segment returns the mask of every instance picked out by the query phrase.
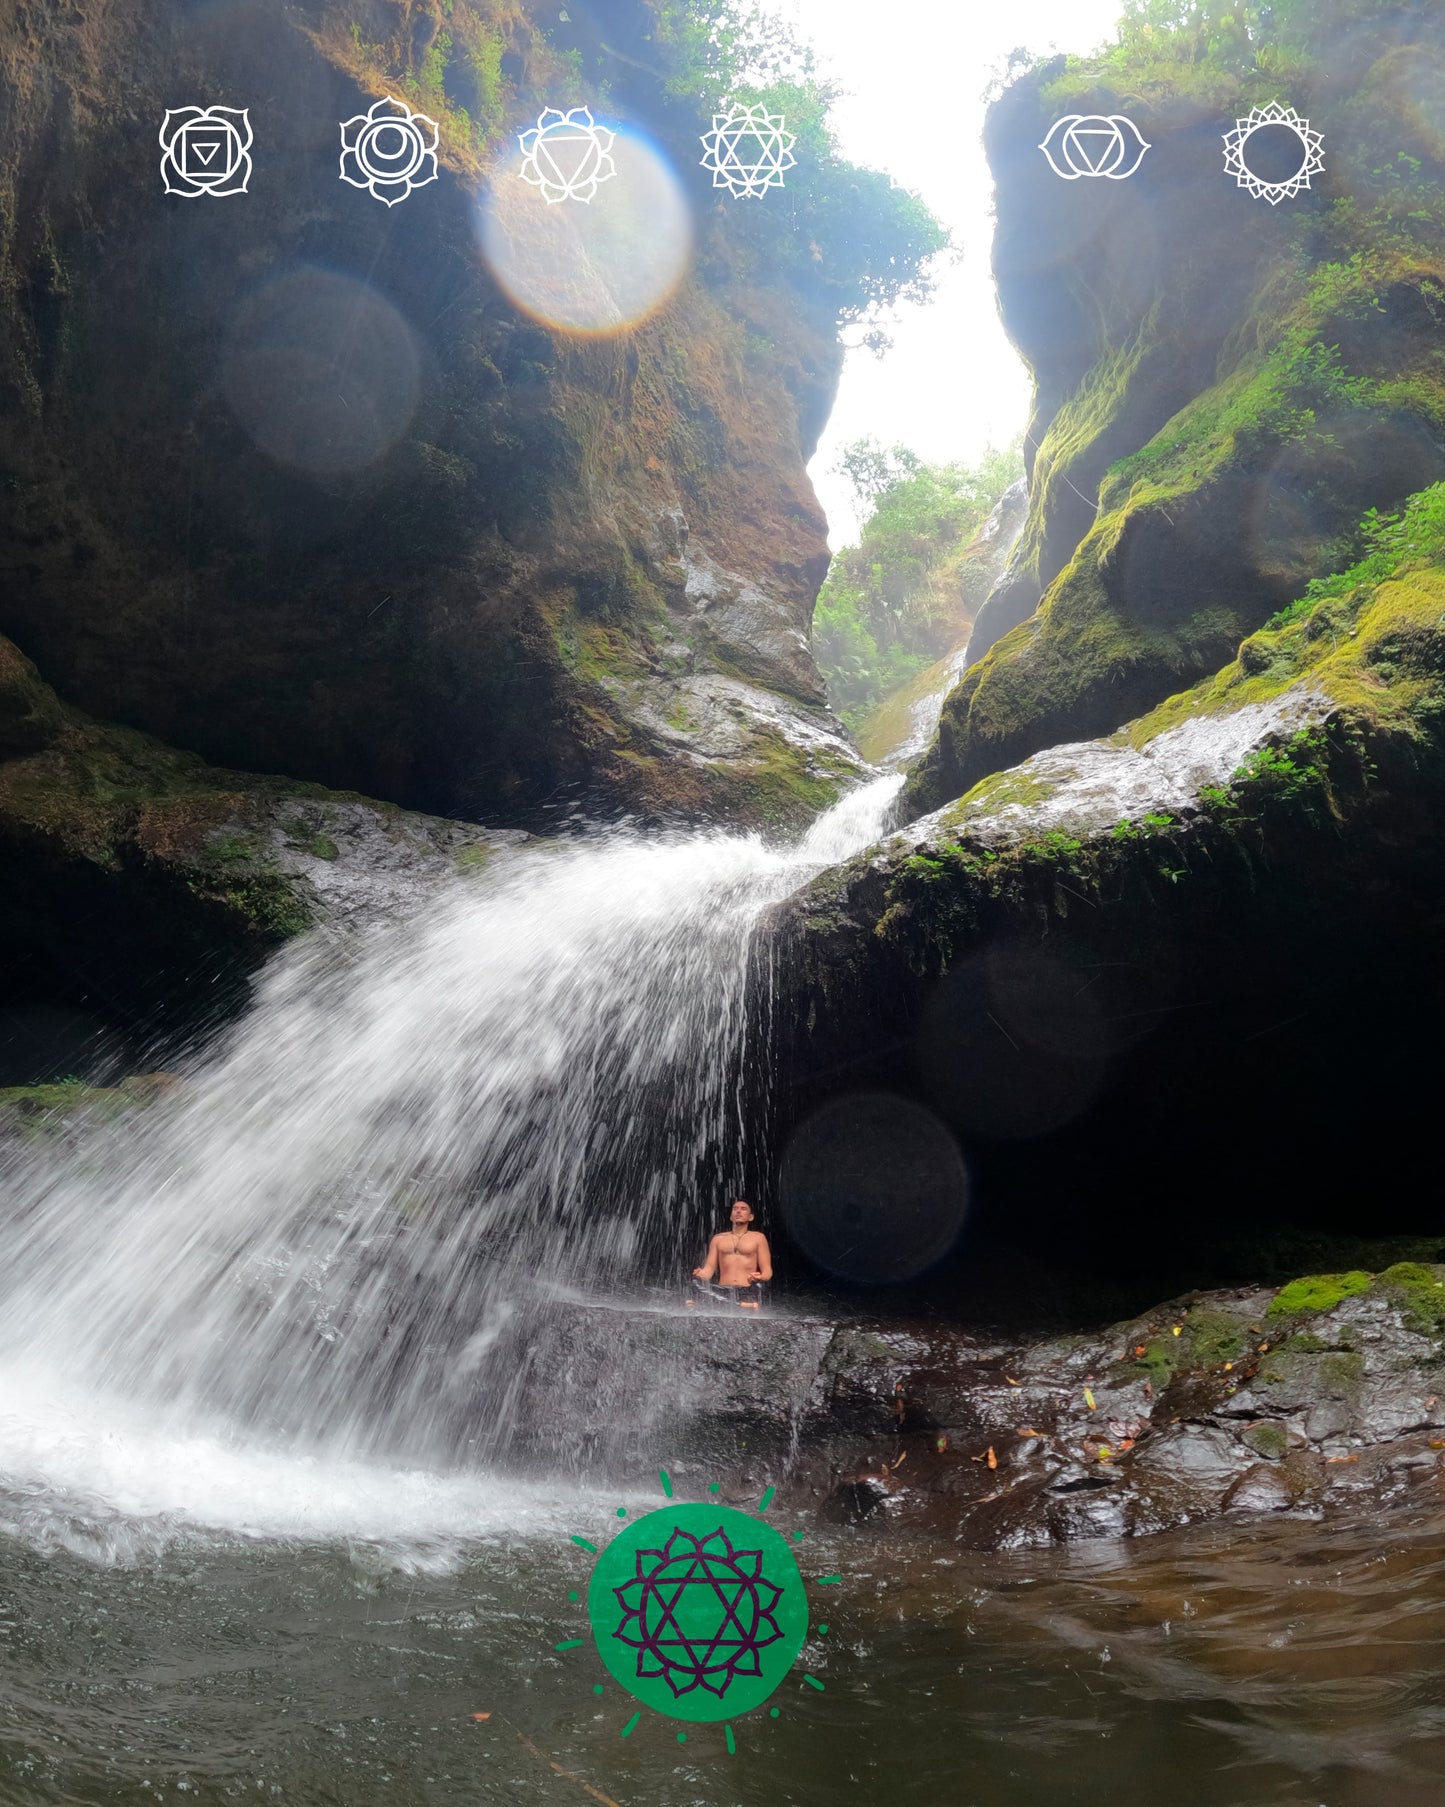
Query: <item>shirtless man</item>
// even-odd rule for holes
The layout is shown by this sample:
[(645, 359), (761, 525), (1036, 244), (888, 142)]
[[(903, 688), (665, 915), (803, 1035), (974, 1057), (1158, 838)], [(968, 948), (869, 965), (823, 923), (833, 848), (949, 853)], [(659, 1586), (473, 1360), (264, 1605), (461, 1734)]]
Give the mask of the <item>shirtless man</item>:
[[(711, 1240), (705, 1264), (692, 1270), (696, 1279), (711, 1283), (716, 1275), (718, 1286), (739, 1290), (738, 1304), (744, 1309), (760, 1309), (760, 1299), (755, 1290), (758, 1282), (772, 1280), (772, 1269), (769, 1245), (764, 1234), (750, 1228), (753, 1218), (752, 1208), (744, 1201), (738, 1200), (730, 1207), (731, 1230), (717, 1233)], [(745, 1288), (752, 1297), (743, 1296)]]

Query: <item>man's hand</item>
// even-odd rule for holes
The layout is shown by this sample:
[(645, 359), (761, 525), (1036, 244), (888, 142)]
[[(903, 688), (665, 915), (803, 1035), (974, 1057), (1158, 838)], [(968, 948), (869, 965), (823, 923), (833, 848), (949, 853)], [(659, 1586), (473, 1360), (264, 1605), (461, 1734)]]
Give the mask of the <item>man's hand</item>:
[(692, 1270), (693, 1276), (705, 1280), (708, 1276), (708, 1269), (704, 1266), (699, 1266)]

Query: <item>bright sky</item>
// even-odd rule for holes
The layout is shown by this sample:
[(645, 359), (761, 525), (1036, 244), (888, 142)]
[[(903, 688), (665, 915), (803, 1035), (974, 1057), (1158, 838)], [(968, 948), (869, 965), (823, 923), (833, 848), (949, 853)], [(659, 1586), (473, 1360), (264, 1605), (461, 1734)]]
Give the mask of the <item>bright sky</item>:
[(1122, 8), (1119, 0), (767, 0), (768, 8), (789, 19), (817, 53), (820, 69), (847, 90), (833, 112), (843, 153), (856, 162), (885, 170), (922, 196), (964, 249), (959, 265), (945, 270), (931, 304), (904, 310), (890, 328), (895, 348), (880, 360), (867, 350), (850, 350), (833, 416), (809, 471), (829, 518), (834, 549), (857, 537), (851, 489), (833, 470), (843, 446), (869, 433), (886, 445), (901, 442), (929, 461), (974, 460), (990, 443), (1005, 444), (1025, 425), (1030, 388), (1022, 366), (999, 325), (990, 272), (992, 186), (981, 143), (984, 88), (1013, 48), (1090, 52), (1110, 37)]

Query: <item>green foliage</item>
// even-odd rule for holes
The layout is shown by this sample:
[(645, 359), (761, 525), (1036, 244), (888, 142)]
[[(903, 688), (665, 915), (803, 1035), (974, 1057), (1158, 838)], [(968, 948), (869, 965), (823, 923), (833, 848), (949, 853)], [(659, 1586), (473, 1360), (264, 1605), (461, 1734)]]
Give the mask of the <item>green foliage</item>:
[(926, 465), (904, 446), (885, 448), (866, 438), (847, 447), (838, 467), (851, 479), (860, 502), (872, 506), (857, 546), (843, 549), (834, 559), (816, 606), (812, 644), (835, 706), (854, 727), (885, 697), (952, 648), (968, 624), (960, 612), (958, 569), (960, 559), (998, 500), (1023, 469), (1019, 447), (987, 452), (977, 465)]
[(1266, 1316), (1274, 1318), (1331, 1310), (1346, 1298), (1364, 1292), (1371, 1284), (1372, 1276), (1360, 1269), (1341, 1274), (1325, 1274), (1302, 1277), (1284, 1286), (1267, 1307)]
[(948, 232), (919, 199), (894, 185), (886, 174), (852, 164), (840, 155), (827, 115), (839, 91), (817, 75), (812, 53), (783, 22), (744, 0), (659, 0), (653, 37), (663, 67), (665, 92), (707, 114), (731, 104), (759, 104), (785, 116), (797, 165), (788, 175), (786, 189), (729, 216), (728, 231), (752, 252), (758, 268), (778, 271), (831, 308), (839, 324), (867, 320), (900, 301), (924, 301), (933, 292), (932, 262), (951, 246)]
[(1399, 513), (1386, 515), (1372, 509), (1362, 520), (1357, 537), (1363, 554), (1348, 570), (1310, 582), (1303, 596), (1273, 617), (1267, 628), (1276, 629), (1313, 616), (1319, 606), (1372, 591), (1401, 573), (1445, 561), (1445, 483), (1436, 484), (1413, 496)]

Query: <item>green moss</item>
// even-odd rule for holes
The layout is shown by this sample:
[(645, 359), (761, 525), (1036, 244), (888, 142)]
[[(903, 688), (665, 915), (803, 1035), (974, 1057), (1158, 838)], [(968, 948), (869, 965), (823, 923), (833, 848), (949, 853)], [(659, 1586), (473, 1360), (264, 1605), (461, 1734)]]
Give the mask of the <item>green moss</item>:
[(1252, 1451), (1268, 1460), (1282, 1460), (1289, 1451), (1289, 1436), (1283, 1425), (1270, 1419), (1247, 1426), (1241, 1433), (1241, 1439)]
[(1281, 1288), (1267, 1308), (1267, 1317), (1279, 1317), (1331, 1310), (1346, 1298), (1365, 1291), (1371, 1285), (1371, 1275), (1359, 1270), (1341, 1274), (1326, 1274), (1303, 1277)]
[(1403, 1262), (1386, 1269), (1375, 1281), (1376, 1289), (1400, 1309), (1405, 1327), (1421, 1335), (1435, 1337), (1445, 1336), (1445, 1267), (1428, 1266), (1422, 1263)]
[(485, 869), (491, 860), (493, 849), (485, 843), (479, 843), (459, 849), (455, 856), (455, 864), (458, 872), (465, 874), (476, 874)]

